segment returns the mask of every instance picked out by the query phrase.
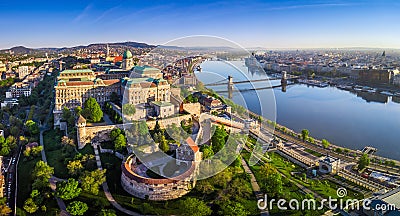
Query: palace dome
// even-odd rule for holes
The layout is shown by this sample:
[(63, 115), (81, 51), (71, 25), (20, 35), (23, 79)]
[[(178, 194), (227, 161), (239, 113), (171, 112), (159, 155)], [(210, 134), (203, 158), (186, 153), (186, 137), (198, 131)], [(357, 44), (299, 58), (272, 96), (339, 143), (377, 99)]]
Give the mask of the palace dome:
[(132, 53), (128, 50), (126, 50), (123, 54), (123, 59), (128, 59), (133, 57)]

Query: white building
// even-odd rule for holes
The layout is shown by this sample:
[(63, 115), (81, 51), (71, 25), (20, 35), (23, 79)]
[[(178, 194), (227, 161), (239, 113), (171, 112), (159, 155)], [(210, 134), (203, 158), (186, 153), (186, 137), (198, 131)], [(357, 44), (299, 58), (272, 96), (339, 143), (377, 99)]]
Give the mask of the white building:
[(173, 104), (169, 102), (161, 101), (155, 101), (151, 102), (151, 103), (154, 108), (155, 114), (155, 116), (162, 118), (165, 118), (171, 116), (175, 114), (175, 109)]
[(319, 172), (323, 174), (333, 173), (337, 173), (339, 171), (340, 167), (340, 159), (330, 156), (324, 156), (326, 157), (322, 157), (319, 161)]

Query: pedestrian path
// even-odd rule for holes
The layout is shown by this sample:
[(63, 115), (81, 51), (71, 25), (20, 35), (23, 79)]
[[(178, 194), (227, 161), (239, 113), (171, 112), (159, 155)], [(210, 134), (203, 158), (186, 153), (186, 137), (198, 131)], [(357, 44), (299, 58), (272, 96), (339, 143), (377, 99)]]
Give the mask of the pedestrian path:
[[(128, 215), (138, 216), (142, 216), (141, 214), (131, 211), (122, 207), (113, 197), (109, 189), (107, 182), (104, 182), (102, 185), (103, 190), (107, 199), (115, 208), (124, 213)], [(98, 145), (97, 143), (93, 143), (92, 145), (94, 149), (97, 166), (99, 170), (103, 170), (101, 163), (98, 147)]]

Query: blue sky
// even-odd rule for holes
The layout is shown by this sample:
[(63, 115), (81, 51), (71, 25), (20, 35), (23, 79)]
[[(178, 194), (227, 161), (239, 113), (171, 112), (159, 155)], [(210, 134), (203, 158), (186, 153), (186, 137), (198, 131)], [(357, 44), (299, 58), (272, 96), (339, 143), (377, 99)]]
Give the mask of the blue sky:
[(313, 1), (309, 0), (289, 1), (169, 1), (155, 1), (107, 0), (79, 1), (75, 0), (63, 1), (0, 1), (0, 19), (2, 24), (0, 28), (0, 48), (9, 48), (13, 46), (20, 45), (31, 47), (56, 47), (82, 45), (98, 42), (138, 41), (153, 44), (162, 44), (179, 37), (194, 35), (213, 35), (226, 38), (247, 47), (288, 48), (306, 48), (367, 47), (400, 48), (400, 2), (385, 0), (352, 0), (348, 1), (330, 0)]

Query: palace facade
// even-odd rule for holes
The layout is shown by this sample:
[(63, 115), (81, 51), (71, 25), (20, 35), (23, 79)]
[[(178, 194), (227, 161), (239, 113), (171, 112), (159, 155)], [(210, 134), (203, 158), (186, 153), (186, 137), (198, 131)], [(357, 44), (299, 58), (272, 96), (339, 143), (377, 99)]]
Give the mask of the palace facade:
[(113, 92), (117, 93), (117, 95), (121, 95), (121, 85), (119, 79), (115, 79), (103, 80), (95, 77), (98, 76), (93, 71), (88, 69), (82, 70), (65, 70), (61, 72), (57, 79), (57, 82), (55, 88), (55, 107), (53, 112), (54, 116), (54, 126), (59, 126), (62, 114), (62, 109), (65, 107), (69, 109), (73, 109), (79, 106), (83, 106), (84, 102), (90, 97), (95, 98), (101, 105), (105, 102), (110, 100), (110, 97)]

